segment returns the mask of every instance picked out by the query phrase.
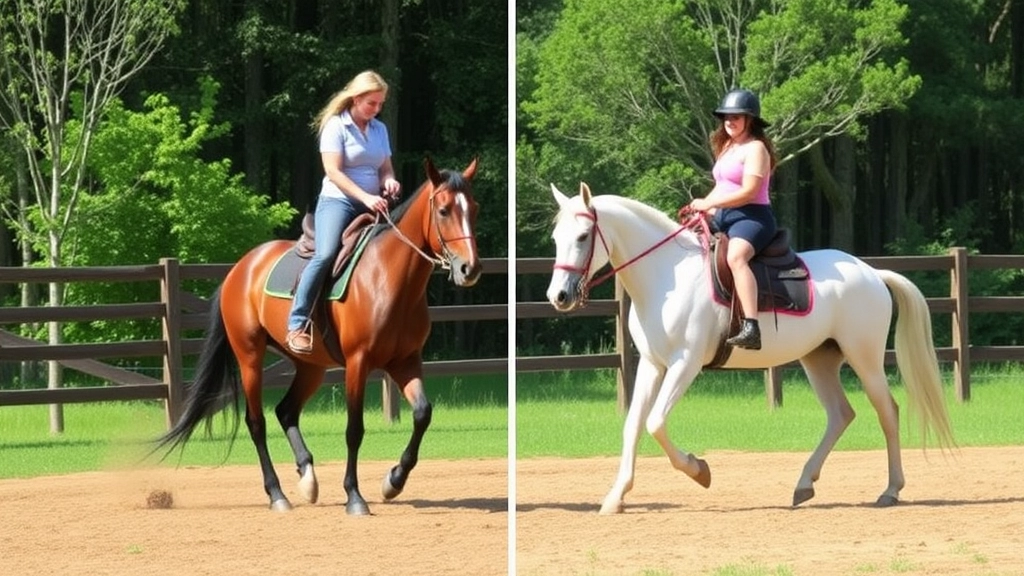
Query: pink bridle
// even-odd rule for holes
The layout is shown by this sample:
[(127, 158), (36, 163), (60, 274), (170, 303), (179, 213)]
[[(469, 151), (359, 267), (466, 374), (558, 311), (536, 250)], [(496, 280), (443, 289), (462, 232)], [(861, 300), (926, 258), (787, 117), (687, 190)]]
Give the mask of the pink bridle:
[(678, 211), (680, 226), (671, 233), (643, 251), (598, 277), (586, 280), (589, 276), (597, 238), (600, 237), (601, 241), (606, 253), (610, 254), (607, 242), (598, 223), (597, 213), (593, 208), (589, 208), (587, 212), (578, 212), (574, 216), (588, 219), (594, 222), (589, 251), (585, 263), (582, 267), (556, 263), (552, 268), (580, 274), (580, 283), (578, 287), (581, 297), (581, 305), (585, 305), (589, 297), (589, 290), (602, 283), (613, 276), (618, 272), (633, 264), (671, 240), (685, 230), (697, 230), (703, 249), (707, 252), (711, 235), (705, 212), (692, 211), (687, 205)]

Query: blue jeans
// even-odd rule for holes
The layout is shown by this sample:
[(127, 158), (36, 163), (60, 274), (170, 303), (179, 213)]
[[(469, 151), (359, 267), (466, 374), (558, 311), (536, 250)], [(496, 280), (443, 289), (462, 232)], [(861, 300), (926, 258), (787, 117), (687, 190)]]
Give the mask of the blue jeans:
[(310, 317), (315, 298), (331, 267), (340, 247), (341, 236), (345, 229), (366, 208), (349, 199), (319, 196), (314, 218), (315, 234), (315, 253), (303, 271), (299, 280), (288, 319), (288, 331), (294, 330), (302, 327)]

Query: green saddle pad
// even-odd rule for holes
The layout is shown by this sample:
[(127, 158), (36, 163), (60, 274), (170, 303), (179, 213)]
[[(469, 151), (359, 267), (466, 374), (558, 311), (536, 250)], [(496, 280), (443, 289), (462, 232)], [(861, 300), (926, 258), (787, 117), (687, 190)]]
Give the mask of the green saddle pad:
[[(266, 280), (264, 291), (269, 296), (287, 299), (293, 299), (293, 291), (297, 284), (298, 276), (309, 261), (300, 257), (295, 249), (289, 249), (278, 258)], [(358, 236), (357, 246), (337, 277), (332, 283), (331, 290), (326, 299), (333, 300), (343, 300), (354, 269), (370, 239), (370, 234), (365, 231)]]

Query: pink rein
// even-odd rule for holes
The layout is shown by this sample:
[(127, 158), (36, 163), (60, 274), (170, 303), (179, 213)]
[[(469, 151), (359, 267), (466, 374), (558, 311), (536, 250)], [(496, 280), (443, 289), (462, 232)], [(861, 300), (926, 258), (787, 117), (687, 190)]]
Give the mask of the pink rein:
[[(674, 231), (654, 244), (618, 266), (613, 266), (611, 270), (591, 280), (581, 287), (584, 299), (592, 288), (602, 283), (619, 272), (643, 258), (671, 240), (685, 230), (697, 230), (703, 248), (706, 252), (709, 246), (710, 230), (706, 213), (692, 210), (687, 205), (679, 210), (678, 215), (680, 226)], [(599, 225), (596, 212), (592, 208), (587, 212), (579, 212), (574, 216), (588, 218), (594, 222), (594, 234), (591, 238), (590, 250), (585, 266), (581, 268), (568, 265), (555, 263), (553, 269), (580, 273), (584, 279), (589, 275), (596, 239), (599, 236), (607, 254), (611, 253)]]

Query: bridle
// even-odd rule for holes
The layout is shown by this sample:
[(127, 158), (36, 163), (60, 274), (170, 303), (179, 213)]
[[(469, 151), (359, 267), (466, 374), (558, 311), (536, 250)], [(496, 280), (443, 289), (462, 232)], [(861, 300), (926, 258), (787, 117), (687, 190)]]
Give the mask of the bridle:
[[(473, 235), (465, 235), (447, 239), (443, 235), (439, 224), (434, 215), (434, 209), (435, 197), (446, 187), (442, 185), (431, 192), (428, 198), (428, 208), (430, 216), (430, 221), (436, 231), (438, 242), (441, 248), (441, 254), (429, 255), (413, 243), (398, 227), (387, 212), (377, 212), (378, 223), (382, 216), (394, 230), (399, 238), (423, 258), (435, 265), (449, 271), (449, 279), (452, 272), (452, 260), (455, 256), (449, 247), (449, 243), (473, 239)], [(462, 192), (453, 192), (457, 194)]]
[(598, 277), (592, 278), (588, 281), (597, 239), (599, 238), (606, 253), (610, 255), (610, 250), (599, 225), (596, 210), (590, 206), (586, 212), (577, 212), (573, 217), (589, 219), (594, 222), (588, 253), (583, 267), (557, 263), (552, 268), (579, 274), (580, 280), (576, 288), (580, 295), (580, 306), (585, 306), (589, 298), (589, 291), (613, 276), (618, 272), (633, 264), (668, 242), (685, 230), (696, 230), (701, 240), (703, 251), (707, 252), (711, 235), (706, 213), (691, 210), (688, 206), (684, 206), (678, 213), (680, 224), (674, 231), (620, 265), (611, 267), (611, 269)]

